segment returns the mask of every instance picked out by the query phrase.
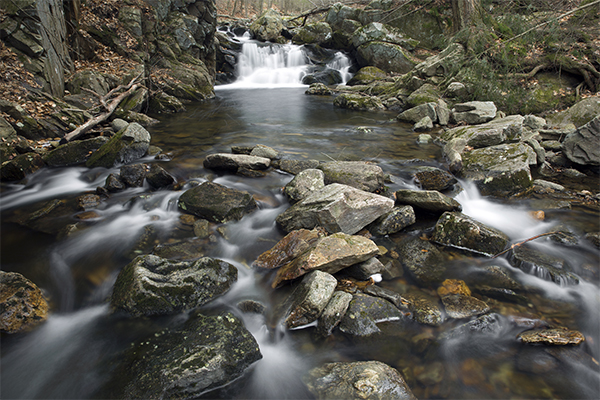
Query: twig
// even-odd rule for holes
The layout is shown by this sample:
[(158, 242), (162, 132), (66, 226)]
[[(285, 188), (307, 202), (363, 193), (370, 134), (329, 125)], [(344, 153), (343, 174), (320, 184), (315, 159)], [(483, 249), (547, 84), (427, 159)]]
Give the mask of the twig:
[(510, 247), (503, 251), (491, 257), (493, 259), (498, 257), (517, 247), (518, 247), (528, 242), (536, 239), (542, 237), (561, 233), (557, 231), (553, 231), (555, 232), (549, 232), (538, 235), (535, 236), (522, 241), (517, 243), (512, 244)]

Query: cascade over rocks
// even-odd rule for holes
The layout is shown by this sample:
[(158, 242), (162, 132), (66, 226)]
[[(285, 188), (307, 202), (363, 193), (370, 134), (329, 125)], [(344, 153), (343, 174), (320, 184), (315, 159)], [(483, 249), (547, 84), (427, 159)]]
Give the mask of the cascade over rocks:
[(385, 197), (367, 192), (345, 185), (334, 183), (312, 193), (305, 199), (293, 205), (277, 217), (276, 222), (287, 232), (300, 228), (312, 229), (318, 226), (322, 227), (330, 233), (341, 232), (348, 234), (356, 233), (379, 217), (392, 209), (395, 201)]
[(176, 262), (152, 255), (145, 255), (137, 257), (121, 270), (115, 283), (110, 303), (113, 311), (123, 311), (134, 317), (141, 316), (172, 314), (182, 311), (199, 307), (228, 291), (237, 280), (237, 269), (229, 263), (207, 257), (191, 262)]
[(572, 272), (572, 269), (568, 262), (562, 258), (548, 254), (526, 245), (521, 245), (510, 250), (508, 258), (512, 266), (518, 268), (527, 273), (535, 275), (543, 279), (551, 281), (561, 285), (575, 285), (579, 283), (579, 277)]
[(303, 379), (309, 389), (317, 398), (330, 399), (366, 399), (364, 398), (383, 400), (389, 399), (408, 400), (416, 400), (408, 385), (397, 370), (379, 361), (362, 361), (360, 362), (343, 362), (329, 363), (311, 370)]

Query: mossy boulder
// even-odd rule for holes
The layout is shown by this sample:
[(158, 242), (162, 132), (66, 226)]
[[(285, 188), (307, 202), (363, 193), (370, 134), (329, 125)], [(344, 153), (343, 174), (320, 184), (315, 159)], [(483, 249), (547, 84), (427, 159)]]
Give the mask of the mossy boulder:
[(250, 31), (255, 38), (261, 41), (276, 41), (279, 36), (280, 36), (283, 29), (283, 24), (281, 14), (272, 8), (266, 11), (253, 22), (250, 27)]
[(349, 80), (348, 85), (366, 85), (376, 81), (384, 80), (388, 77), (387, 73), (381, 69), (373, 66), (367, 66), (362, 68)]
[(103, 136), (98, 137), (85, 140), (71, 142), (61, 145), (55, 149), (47, 153), (43, 156), (43, 160), (48, 166), (55, 167), (71, 166), (81, 164), (86, 162), (90, 156), (91, 153), (102, 147), (109, 139)]
[(360, 10), (350, 7), (341, 3), (337, 3), (331, 6), (327, 14), (325, 21), (330, 25), (332, 29), (336, 30), (341, 28), (345, 21), (352, 20), (357, 21)]
[(411, 71), (415, 64), (406, 54), (403, 48), (396, 44), (379, 41), (373, 41), (363, 44), (357, 48), (357, 61), (360, 67), (369, 65), (377, 67), (387, 72), (392, 72), (402, 74)]
[(309, 24), (298, 29), (292, 38), (292, 43), (300, 45), (305, 44), (310, 44), (327, 45), (332, 39), (332, 35), (333, 33), (331, 27), (325, 22), (315, 22), (317, 23)]
[(420, 76), (424, 78), (436, 76), (443, 76), (450, 72), (455, 65), (461, 65), (465, 56), (465, 49), (460, 43), (451, 43), (448, 47), (438, 54), (429, 58), (415, 66), (415, 72)]
[(436, 103), (441, 96), (439, 90), (433, 85), (428, 83), (424, 83), (421, 87), (417, 89), (408, 96), (406, 102), (409, 107), (415, 107), (422, 104), (431, 103)]
[(237, 280), (237, 269), (230, 264), (223, 261), (205, 257), (193, 262), (176, 262), (152, 255), (137, 256), (133, 261), (122, 269), (115, 283), (110, 301), (111, 309), (115, 311), (122, 311), (134, 317), (143, 316), (172, 314), (186, 310), (197, 308), (228, 291)]
[(335, 98), (334, 103), (333, 101), (334, 106), (347, 109), (358, 111), (370, 111), (385, 110), (385, 107), (381, 101), (377, 97), (358, 94), (356, 93), (343, 93)]
[(568, 109), (564, 111), (547, 116), (546, 119), (549, 125), (560, 126), (571, 124), (573, 124), (577, 127), (582, 126), (589, 122), (597, 116), (600, 115), (600, 96), (594, 96), (582, 100)]
[(0, 179), (4, 181), (19, 181), (25, 178), (26, 176), (31, 174), (44, 167), (45, 163), (40, 155), (36, 153), (28, 153), (19, 155), (11, 160), (2, 163), (0, 170)]
[(139, 124), (134, 122), (129, 124), (120, 131), (115, 134), (112, 138), (96, 151), (91, 156), (86, 163), (86, 166), (90, 168), (99, 167), (110, 168), (118, 164), (127, 164), (145, 155), (149, 147), (150, 139), (150, 135), (148, 131)]

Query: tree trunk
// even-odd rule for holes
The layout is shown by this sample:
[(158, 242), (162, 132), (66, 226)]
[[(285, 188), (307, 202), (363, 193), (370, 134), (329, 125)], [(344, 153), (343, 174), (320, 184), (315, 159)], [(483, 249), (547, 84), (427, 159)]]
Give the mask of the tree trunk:
[(475, 16), (476, 9), (478, 0), (452, 0), (452, 4), (453, 22), (454, 31), (457, 32), (470, 26)]
[(44, 63), (44, 75), (50, 85), (50, 93), (54, 96), (61, 98), (64, 96), (64, 81), (65, 71), (71, 71), (73, 67), (72, 61), (69, 55), (67, 44), (67, 34), (62, 0), (37, 0), (37, 10), (40, 20), (40, 31), (45, 54)]

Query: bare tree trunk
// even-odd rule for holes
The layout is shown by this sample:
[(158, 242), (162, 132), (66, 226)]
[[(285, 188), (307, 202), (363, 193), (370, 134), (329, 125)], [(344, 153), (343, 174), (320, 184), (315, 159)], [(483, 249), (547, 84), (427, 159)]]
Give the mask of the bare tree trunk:
[(475, 14), (478, 0), (452, 0), (453, 26), (455, 31), (457, 32), (470, 26), (473, 21)]

